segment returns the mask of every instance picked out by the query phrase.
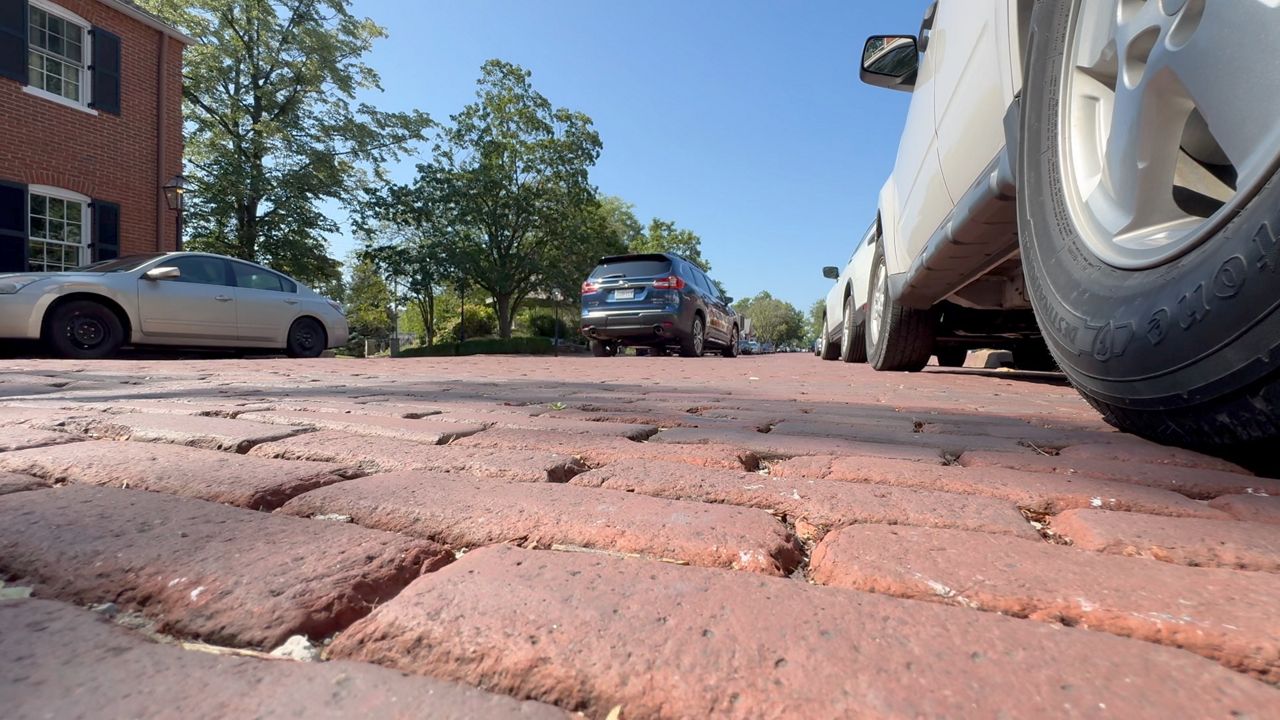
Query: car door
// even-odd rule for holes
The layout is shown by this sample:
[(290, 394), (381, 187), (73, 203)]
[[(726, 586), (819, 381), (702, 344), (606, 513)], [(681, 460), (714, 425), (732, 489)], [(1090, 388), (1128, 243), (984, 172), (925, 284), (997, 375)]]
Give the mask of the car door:
[(138, 310), (142, 333), (149, 342), (172, 344), (188, 342), (219, 345), (234, 344), (238, 336), (236, 324), (235, 291), (231, 284), (228, 262), (220, 257), (200, 255), (186, 255), (164, 259), (153, 267), (173, 267), (179, 269), (179, 276), (171, 279), (150, 280), (143, 277), (138, 280)]
[(301, 300), (297, 293), (297, 284), (286, 278), (265, 268), (245, 262), (231, 261), (234, 279), (236, 283), (237, 315), (240, 339), (248, 342), (277, 344), (283, 348), (289, 327), (299, 314)]
[(931, 38), (927, 49), (922, 55), (892, 178), (900, 205), (897, 209), (897, 242), (888, 245), (886, 251), (894, 254), (888, 258), (890, 272), (899, 272), (906, 269), (954, 207), (954, 201), (944, 182), (938, 152), (938, 139), (935, 123), (935, 73), (938, 61)]
[(713, 283), (701, 270), (695, 267), (690, 268), (695, 277), (707, 311), (707, 339), (719, 343), (727, 342), (727, 315), (726, 310)]
[(934, 112), (937, 129), (939, 160), (945, 183), (957, 202), (1005, 145), (1003, 118), (1013, 99), (1013, 77), (1010, 55), (1009, 0), (944, 0), (939, 5), (928, 51), (933, 57), (934, 85)]

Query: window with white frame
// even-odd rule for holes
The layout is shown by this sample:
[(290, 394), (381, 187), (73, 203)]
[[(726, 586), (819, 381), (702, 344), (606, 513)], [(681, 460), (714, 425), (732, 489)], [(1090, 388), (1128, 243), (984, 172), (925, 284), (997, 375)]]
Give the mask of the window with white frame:
[(86, 68), (88, 27), (74, 18), (58, 12), (51, 5), (33, 3), (29, 7), (29, 31), (28, 74), (30, 86), (76, 103), (87, 104)]
[(89, 227), (88, 199), (71, 192), (32, 189), (29, 193), (29, 237), (28, 270), (35, 272), (52, 272), (69, 270), (88, 263)]

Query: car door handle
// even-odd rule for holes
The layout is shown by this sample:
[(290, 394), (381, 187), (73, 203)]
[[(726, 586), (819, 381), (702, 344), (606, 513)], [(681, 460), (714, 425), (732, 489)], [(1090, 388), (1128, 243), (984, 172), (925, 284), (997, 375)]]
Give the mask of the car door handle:
[(299, 303), (299, 301), (295, 299), (286, 299), (283, 301), (287, 304), (291, 305), (295, 305)]
[(220, 302), (228, 302), (232, 300), (231, 296), (221, 295), (217, 295), (214, 299)]

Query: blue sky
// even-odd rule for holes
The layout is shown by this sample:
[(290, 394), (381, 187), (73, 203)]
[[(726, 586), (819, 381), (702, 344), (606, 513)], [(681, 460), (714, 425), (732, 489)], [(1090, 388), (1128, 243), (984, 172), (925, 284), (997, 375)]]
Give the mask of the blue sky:
[[(842, 265), (873, 216), (878, 191), (891, 169), (909, 95), (864, 86), (857, 80), (857, 59), (867, 34), (915, 32), (928, 0), (427, 0), (354, 0), (352, 9), (386, 27), (390, 35), (366, 59), (381, 75), (385, 93), (367, 98), (385, 109), (423, 109), (441, 122), (472, 100), (481, 63), (494, 56), (529, 68), (534, 86), (555, 104), (584, 112), (594, 119), (605, 148), (592, 176), (601, 192), (631, 201), (642, 223), (656, 215), (699, 233), (714, 276), (737, 298), (767, 290), (804, 310), (829, 289), (819, 270), (825, 264)], [(336, 238), (332, 249), (342, 258), (353, 248), (349, 238)], [(411, 178), (412, 162), (395, 169), (399, 181)]]

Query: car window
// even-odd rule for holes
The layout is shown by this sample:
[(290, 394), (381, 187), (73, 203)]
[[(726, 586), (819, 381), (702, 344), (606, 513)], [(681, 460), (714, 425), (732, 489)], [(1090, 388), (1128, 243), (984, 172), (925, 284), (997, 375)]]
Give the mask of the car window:
[(145, 264), (163, 255), (157, 253), (126, 256), (114, 259), (100, 261), (74, 269), (78, 272), (87, 272), (104, 273), (127, 272), (138, 268)]
[(672, 271), (672, 265), (669, 260), (654, 258), (640, 258), (636, 259), (621, 259), (603, 262), (595, 268), (589, 278), (596, 279), (615, 277), (624, 278), (651, 277), (669, 275)]
[(282, 292), (296, 292), (296, 285), (282, 276), (263, 268), (242, 263), (234, 262), (233, 267), (237, 287)]
[(227, 285), (225, 262), (220, 258), (200, 256), (184, 256), (162, 262), (160, 267), (175, 267), (179, 269), (181, 276), (171, 281), (198, 284), (221, 285)]
[(698, 287), (707, 295), (713, 299), (717, 299), (717, 295), (714, 286), (703, 272), (695, 267), (690, 267), (691, 270), (697, 280)]

